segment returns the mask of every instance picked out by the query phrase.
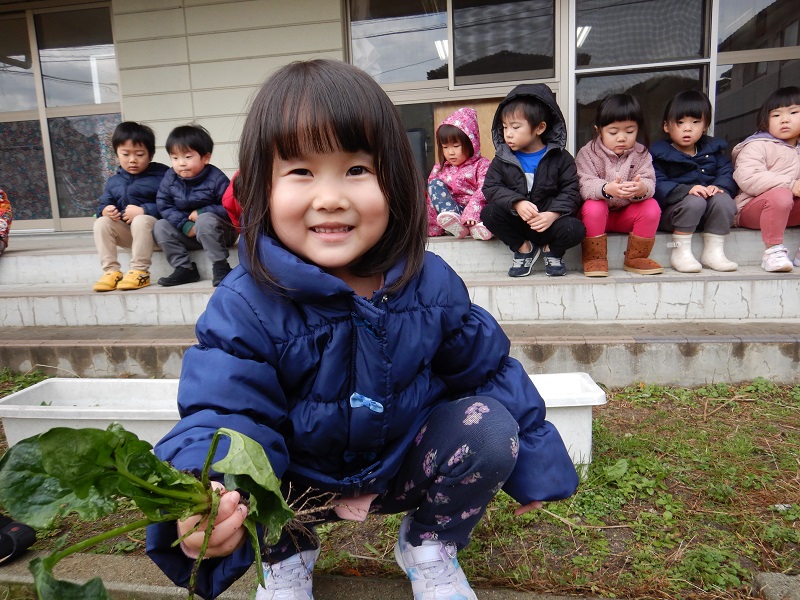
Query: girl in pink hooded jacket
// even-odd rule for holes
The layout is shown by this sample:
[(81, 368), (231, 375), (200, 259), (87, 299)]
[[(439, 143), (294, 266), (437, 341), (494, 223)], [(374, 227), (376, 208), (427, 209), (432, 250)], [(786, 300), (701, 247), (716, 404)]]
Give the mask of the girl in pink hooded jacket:
[(441, 236), (446, 232), (460, 239), (469, 235), (478, 240), (488, 240), (493, 236), (480, 221), (480, 213), (486, 203), (482, 190), (484, 179), (491, 161), (480, 155), (480, 137), (476, 110), (469, 108), (460, 108), (447, 118), (437, 129), (436, 139), (441, 162), (434, 166), (428, 179), (428, 194), (429, 236)]
[(792, 261), (783, 242), (785, 227), (800, 225), (800, 88), (792, 86), (778, 89), (770, 95), (760, 109), (757, 117), (758, 131), (733, 148), (732, 154), (734, 165), (733, 177), (741, 191), (735, 198), (737, 210), (735, 225), (751, 229), (760, 229), (765, 247), (761, 267), (768, 272), (791, 272), (794, 266), (800, 267), (800, 249)]

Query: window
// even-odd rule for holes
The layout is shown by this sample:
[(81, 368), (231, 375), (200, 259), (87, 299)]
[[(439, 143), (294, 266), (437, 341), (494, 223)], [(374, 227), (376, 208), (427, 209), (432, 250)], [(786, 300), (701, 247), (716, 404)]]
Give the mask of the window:
[(0, 19), (0, 29), (3, 33), (0, 37), (0, 91), (0, 112), (35, 110), (37, 105), (33, 67), (27, 31), (26, 19), (22, 17), (7, 19)]
[(797, 0), (724, 0), (719, 3), (719, 20), (718, 51), (723, 52), (794, 46), (798, 46), (798, 22), (800, 18)]

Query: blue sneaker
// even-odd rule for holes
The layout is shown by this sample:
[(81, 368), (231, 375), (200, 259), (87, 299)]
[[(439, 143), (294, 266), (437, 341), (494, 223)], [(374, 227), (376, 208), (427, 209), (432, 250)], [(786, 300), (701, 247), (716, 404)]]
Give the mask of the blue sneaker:
[(518, 251), (514, 253), (512, 266), (507, 273), (511, 277), (522, 277), (527, 276), (531, 273), (533, 265), (538, 258), (541, 252), (540, 248), (532, 245), (531, 251), (524, 253)]
[(395, 559), (400, 567), (405, 571), (411, 582), (415, 600), (478, 600), (467, 581), (465, 575), (456, 558), (457, 546), (452, 542), (443, 542), (427, 540), (423, 541), (421, 546), (415, 547), (408, 543), (407, 536), (412, 515), (406, 515), (402, 521), (397, 542), (394, 548)]
[(566, 274), (567, 270), (565, 261), (563, 257), (556, 257), (550, 252), (545, 252), (544, 254), (545, 272), (547, 276), (563, 276)]

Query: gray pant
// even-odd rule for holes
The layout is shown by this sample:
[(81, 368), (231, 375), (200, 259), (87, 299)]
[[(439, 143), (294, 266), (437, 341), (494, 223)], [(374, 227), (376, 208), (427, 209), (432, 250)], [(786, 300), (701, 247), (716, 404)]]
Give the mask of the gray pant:
[(717, 235), (726, 235), (730, 233), (736, 211), (735, 200), (727, 193), (723, 192), (712, 196), (707, 199), (690, 194), (674, 204), (662, 209), (662, 213), (658, 230), (671, 232), (676, 231), (691, 233), (698, 229)]
[(228, 247), (233, 246), (238, 234), (230, 222), (212, 213), (201, 213), (195, 222), (195, 237), (189, 237), (184, 234), (165, 219), (158, 220), (153, 229), (153, 236), (165, 255), (170, 265), (174, 268), (180, 267), (191, 268), (192, 263), (189, 254), (191, 250), (205, 250), (212, 264), (219, 261), (227, 260), (229, 254)]

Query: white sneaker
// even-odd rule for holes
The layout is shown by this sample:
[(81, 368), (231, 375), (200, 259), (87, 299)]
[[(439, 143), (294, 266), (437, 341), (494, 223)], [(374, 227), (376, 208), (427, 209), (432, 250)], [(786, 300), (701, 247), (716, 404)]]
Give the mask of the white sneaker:
[(259, 586), (256, 592), (255, 600), (313, 600), (312, 587), (313, 568), (320, 553), (320, 548), (301, 552), (272, 565), (265, 562), (263, 564), (266, 588)]
[(400, 526), (399, 538), (394, 548), (395, 559), (400, 567), (405, 571), (411, 582), (415, 600), (477, 600), (477, 597), (470, 587), (465, 575), (456, 558), (457, 548), (454, 542), (423, 541), (421, 546), (415, 547), (409, 544), (407, 538), (411, 515), (405, 515)]
[(800, 267), (800, 248), (799, 248), (795, 256), (794, 261), (794, 266)]
[(782, 245), (776, 245), (767, 249), (762, 256), (761, 268), (768, 272), (791, 272), (794, 266), (788, 257), (788, 249)]

